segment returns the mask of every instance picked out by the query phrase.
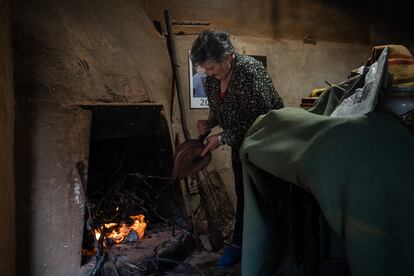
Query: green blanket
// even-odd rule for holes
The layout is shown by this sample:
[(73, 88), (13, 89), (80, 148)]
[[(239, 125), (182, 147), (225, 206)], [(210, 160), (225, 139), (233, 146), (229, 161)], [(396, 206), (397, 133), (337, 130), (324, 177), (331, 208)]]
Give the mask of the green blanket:
[(358, 117), (333, 117), (317, 115), (298, 108), (284, 108), (267, 114), (258, 118), (247, 134), (240, 154), (243, 162), (245, 185), (245, 204), (242, 269), (243, 275), (269, 275), (280, 262), (280, 223), (274, 219), (275, 215), (274, 195), (277, 182), (270, 176), (274, 176), (308, 190), (316, 198), (327, 221), (332, 228), (345, 242), (347, 257), (353, 276), (367, 276), (414, 275), (414, 211), (414, 136), (394, 118), (388, 114), (376, 113)]

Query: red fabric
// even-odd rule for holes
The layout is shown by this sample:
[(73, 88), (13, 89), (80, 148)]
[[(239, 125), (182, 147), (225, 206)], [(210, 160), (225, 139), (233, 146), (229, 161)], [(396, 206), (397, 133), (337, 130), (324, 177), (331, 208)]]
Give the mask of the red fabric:
[(405, 65), (414, 64), (414, 58), (389, 58), (388, 61), (389, 65)]

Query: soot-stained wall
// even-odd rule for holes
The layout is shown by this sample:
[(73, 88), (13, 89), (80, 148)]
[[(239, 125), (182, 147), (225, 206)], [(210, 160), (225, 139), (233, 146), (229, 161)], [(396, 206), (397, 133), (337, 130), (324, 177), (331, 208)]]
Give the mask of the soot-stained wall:
[(13, 167), (13, 126), (14, 122), (13, 91), (12, 63), (10, 34), (9, 13), (9, 0), (1, 0), (0, 3), (0, 169), (0, 262), (0, 275), (14, 275), (14, 257), (15, 251), (14, 230), (14, 190)]
[(366, 22), (365, 16), (369, 16), (369, 7), (360, 1), (337, 1), (315, 0), (309, 1), (293, 0), (266, 0), (262, 1), (250, 0), (243, 1), (235, 0), (222, 1), (218, 0), (207, 0), (201, 1), (189, 0), (179, 1), (163, 0), (161, 1), (145, 1), (147, 9), (151, 17), (162, 22), (162, 9), (170, 9), (174, 15), (174, 19), (180, 21), (206, 21), (211, 23), (210, 27), (227, 30), (235, 35), (263, 36), (278, 39), (282, 38), (301, 40), (306, 36), (312, 36), (320, 40), (360, 43), (369, 42), (369, 26)]
[(84, 218), (84, 196), (75, 167), (77, 161), (88, 162), (91, 112), (78, 107), (88, 105), (162, 105), (165, 114), (169, 114), (172, 76), (165, 39), (157, 33), (150, 20), (138, 1), (128, 0), (121, 3), (113, 0), (73, 1), (56, 0), (24, 1), (13, 1), (11, 9), (15, 73), (16, 114), (15, 133), (16, 209), (17, 275), (77, 275), (81, 261), (81, 247)]
[[(209, 23), (209, 26), (173, 26), (177, 34), (178, 49), (188, 108), (188, 52), (197, 32), (203, 29), (210, 28), (228, 31), (233, 37), (235, 46), (238, 51), (253, 55), (263, 55), (267, 57), (268, 69), (276, 87), (288, 106), (299, 106), (301, 98), (309, 96), (312, 89), (326, 86), (325, 81), (336, 83), (346, 79), (350, 71), (364, 64), (369, 57), (373, 46), (383, 44), (403, 44), (414, 50), (414, 45), (409, 20), (413, 4), (402, 0), (384, 3), (376, 1), (338, 1), (316, 0), (305, 1), (297, 0), (267, 0), (261, 1), (249, 0), (245, 1), (233, 0), (226, 1), (214, 0), (189, 0), (177, 1), (167, 0), (155, 1), (143, 0), (150, 17), (164, 25), (163, 10), (170, 10), (173, 21)], [(211, 169), (229, 169), (222, 174), (229, 192), (234, 195), (230, 170), (230, 158), (227, 147), (222, 147), (214, 153)], [(188, 110), (189, 114), (187, 123), (190, 130), (195, 137), (195, 122), (199, 119), (206, 119), (208, 112), (204, 110)], [(179, 113), (175, 112), (174, 122), (179, 122)], [(178, 133), (180, 128), (177, 123), (175, 128)]]
[[(163, 9), (171, 9), (173, 20), (211, 21), (210, 27), (227, 30), (231, 33), (237, 50), (249, 54), (267, 56), (268, 71), (287, 106), (298, 106), (301, 98), (307, 96), (312, 88), (325, 86), (325, 81), (335, 83), (345, 79), (350, 70), (363, 64), (369, 56), (372, 44), (409, 42), (403, 20), (393, 24), (392, 16), (383, 8), (388, 20), (380, 21), (384, 16), (373, 6), (355, 1), (328, 1), (324, 0), (302, 1), (277, 0), (253, 1), (186, 0), (182, 1), (118, 1), (109, 0), (75, 1), (49, 0), (31, 1), (17, 0), (12, 3), (12, 27), (16, 108), (15, 137), (16, 207), (17, 275), (74, 275), (79, 268), (83, 219), (83, 196), (74, 165), (79, 160), (88, 161), (90, 112), (80, 109), (78, 105), (128, 105), (153, 104), (162, 105), (169, 123), (170, 106), (174, 106), (173, 130), (180, 134), (180, 123), (176, 104), (172, 105), (172, 73), (164, 37), (155, 31), (151, 19), (163, 22)], [(7, 38), (7, 24), (1, 24), (1, 68), (5, 68), (0, 80), (5, 101), (1, 102), (1, 164), (7, 166), (0, 172), (0, 180), (5, 183), (0, 189), (6, 195), (13, 192), (12, 148), (13, 102), (10, 54)], [(188, 53), (195, 35), (177, 36), (177, 49), (184, 86), (188, 87), (187, 67)], [(224, 147), (215, 152), (210, 169), (230, 168), (228, 149)], [(190, 110), (186, 96), (186, 106), (190, 131), (195, 136), (195, 121), (206, 117), (207, 110)], [(12, 197), (0, 202), (2, 219), (12, 227), (13, 201)], [(12, 241), (13, 231), (6, 230), (5, 236), (1, 237), (2, 246), (1, 257), (13, 252), (13, 242), (8, 249), (2, 243)], [(234, 194), (229, 170), (222, 175), (229, 193)], [(8, 266), (13, 261), (10, 257), (3, 262)], [(2, 0), (1, 15), (6, 14)], [(402, 11), (411, 10), (403, 5)]]

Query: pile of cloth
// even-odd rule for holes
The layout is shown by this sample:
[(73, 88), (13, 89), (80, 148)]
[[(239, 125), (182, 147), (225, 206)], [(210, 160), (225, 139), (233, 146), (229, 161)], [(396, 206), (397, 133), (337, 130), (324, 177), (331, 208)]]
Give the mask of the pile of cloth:
[[(408, 48), (403, 45), (398, 45), (391, 44), (378, 46), (373, 47), (371, 56), (368, 60), (364, 66), (366, 67), (370, 66), (379, 59), (382, 52), (385, 48), (389, 48), (388, 61), (388, 68), (389, 72), (392, 76), (393, 80), (393, 86), (402, 86), (400, 87), (414, 86), (414, 59), (413, 55)], [(315, 88), (311, 91), (309, 97), (318, 97), (331, 87), (331, 85), (327, 87)], [(358, 72), (361, 68), (357, 68), (351, 71), (350, 77), (360, 74)]]
[(385, 48), (389, 49), (388, 61), (388, 65), (389, 71), (393, 76), (393, 86), (414, 86), (414, 58), (412, 54), (405, 46), (401, 45), (383, 45), (381, 46), (377, 46), (373, 48), (371, 58), (367, 61), (366, 66), (370, 66), (372, 64), (377, 61), (380, 55)]
[[(413, 130), (404, 125), (395, 117), (385, 113), (375, 112), (359, 116), (329, 116), (339, 103), (345, 90), (354, 86), (360, 79), (354, 76), (336, 87), (329, 87), (320, 97), (315, 107), (309, 111), (298, 108), (286, 108), (272, 111), (258, 118), (246, 135), (240, 154), (244, 170), (245, 198), (242, 269), (242, 275), (274, 275), (281, 262), (281, 230), (283, 226), (277, 215), (278, 186), (283, 182), (291, 183), (308, 191), (315, 197), (326, 220), (333, 231), (341, 238), (345, 245), (348, 263), (353, 276), (367, 276), (412, 275), (412, 260), (414, 244), (414, 202), (412, 198), (414, 194), (414, 137)], [(394, 69), (394, 81), (408, 80), (405, 74), (400, 74)]]

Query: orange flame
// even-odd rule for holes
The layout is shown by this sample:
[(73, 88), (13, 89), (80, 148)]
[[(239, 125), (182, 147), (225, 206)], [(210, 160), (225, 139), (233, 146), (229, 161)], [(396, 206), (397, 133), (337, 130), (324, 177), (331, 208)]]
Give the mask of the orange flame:
[(134, 216), (130, 216), (131, 219), (134, 219), (134, 222), (132, 226), (131, 226), (134, 231), (136, 231), (140, 239), (142, 239), (144, 235), (147, 224), (144, 220), (145, 218), (145, 216), (141, 214)]
[[(135, 231), (138, 235), (139, 239), (143, 239), (145, 231), (147, 224), (144, 219), (145, 219), (145, 215), (140, 214), (135, 216), (130, 216), (130, 218), (134, 220), (133, 224), (131, 225), (126, 224), (122, 224), (117, 228), (113, 229), (111, 233), (107, 236), (115, 241), (115, 243), (120, 243), (133, 231)], [(105, 228), (109, 229), (118, 226), (118, 224), (116, 223), (107, 223), (109, 224), (104, 224)], [(99, 231), (95, 230), (95, 234), (97, 238), (98, 240), (101, 234)]]
[(95, 234), (96, 240), (100, 240), (99, 239), (101, 235), (101, 233), (97, 230), (95, 230)]

